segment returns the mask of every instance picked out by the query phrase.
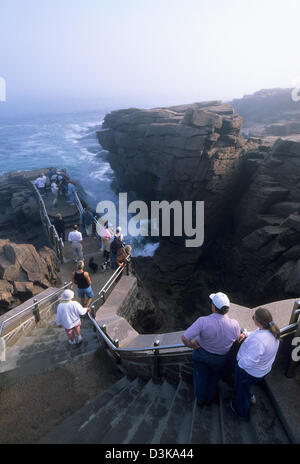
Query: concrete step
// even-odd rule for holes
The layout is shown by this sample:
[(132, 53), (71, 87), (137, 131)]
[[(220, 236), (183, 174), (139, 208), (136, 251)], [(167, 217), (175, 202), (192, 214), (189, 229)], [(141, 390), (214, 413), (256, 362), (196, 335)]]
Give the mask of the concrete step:
[(232, 397), (233, 392), (224, 383), (220, 383), (220, 391), (219, 414), (220, 419), (221, 441), (222, 444), (251, 444), (256, 443), (256, 437), (253, 428), (249, 422), (245, 422), (234, 415), (227, 404), (227, 399)]
[(191, 426), (191, 430), (190, 437), (188, 443), (195, 444), (217, 444), (221, 443), (220, 417), (219, 416), (219, 406), (214, 403), (210, 406), (198, 407), (195, 400), (193, 411), (193, 420)]
[(160, 392), (160, 385), (154, 383), (151, 379), (144, 387), (136, 397), (134, 402), (126, 414), (119, 414), (111, 420), (110, 429), (101, 440), (101, 443), (109, 444), (120, 443), (128, 443), (129, 440), (135, 433), (143, 419), (156, 401)]
[(111, 431), (112, 427), (111, 423), (115, 417), (119, 417), (119, 421), (125, 417), (130, 415), (130, 410), (139, 394), (143, 388), (146, 382), (138, 378), (133, 381), (124, 389), (117, 394), (98, 411), (95, 416), (85, 423), (84, 428), (82, 426), (74, 438), (73, 436), (71, 443), (90, 444), (96, 444), (103, 443), (103, 437)]
[(144, 413), (139, 423), (139, 427), (128, 437), (126, 443), (131, 444), (158, 444), (168, 418), (168, 414), (177, 388), (177, 384), (173, 384), (168, 381), (164, 381), (162, 385), (159, 388), (159, 395), (154, 400)]
[(253, 392), (256, 397), (256, 404), (251, 407), (250, 419), (256, 438), (256, 443), (263, 444), (288, 444), (290, 441), (277, 415), (269, 398), (261, 386), (253, 386)]
[(184, 444), (188, 442), (190, 435), (193, 408), (195, 400), (193, 392), (193, 386), (181, 379), (179, 383), (168, 414), (164, 429), (159, 440), (159, 443), (164, 444)]
[(53, 429), (36, 443), (41, 444), (57, 444), (76, 443), (77, 438), (84, 432), (84, 430), (88, 425), (90, 421), (94, 419), (101, 410), (123, 390), (128, 388), (132, 382), (125, 376), (92, 401), (90, 401), (73, 415), (67, 419), (61, 424)]

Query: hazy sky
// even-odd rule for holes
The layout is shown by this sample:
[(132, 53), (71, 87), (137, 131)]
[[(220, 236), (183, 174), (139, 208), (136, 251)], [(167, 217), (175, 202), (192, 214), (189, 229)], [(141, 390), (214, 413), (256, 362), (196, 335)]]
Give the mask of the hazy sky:
[(300, 0), (0, 0), (0, 77), (5, 78), (7, 87), (7, 103), (0, 103), (1, 112), (16, 105), (24, 111), (38, 108), (54, 110), (98, 109), (102, 107), (153, 106), (186, 103), (210, 99), (228, 100), (263, 88), (280, 87), (292, 87), (296, 78), (300, 81), (299, 39)]

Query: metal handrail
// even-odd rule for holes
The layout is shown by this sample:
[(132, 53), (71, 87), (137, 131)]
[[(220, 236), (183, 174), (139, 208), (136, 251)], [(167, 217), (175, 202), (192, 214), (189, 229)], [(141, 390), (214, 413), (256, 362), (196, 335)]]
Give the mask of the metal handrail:
[(8, 322), (12, 320), (26, 312), (34, 308), (36, 304), (40, 304), (44, 302), (65, 289), (72, 285), (72, 282), (68, 282), (70, 283), (65, 283), (65, 285), (49, 295), (35, 302), (26, 308), (6, 319), (0, 324), (0, 338), (2, 335), (2, 333), (4, 325)]
[[(44, 218), (45, 218), (47, 223), (47, 227), (46, 227), (49, 238), (51, 239), (50, 230), (51, 226), (52, 227), (54, 239), (56, 242), (60, 244), (61, 250), (64, 248), (64, 244), (62, 238), (60, 238), (54, 225), (52, 224), (48, 215), (46, 207), (43, 199), (34, 182), (35, 181), (31, 181), (33, 187), (38, 197), (39, 202), (40, 206), (42, 209), (44, 214)], [(61, 256), (57, 256), (62, 259), (64, 258)], [(62, 255), (62, 250), (61, 253)], [(58, 254), (60, 253), (55, 253)]]
[(186, 348), (188, 352), (192, 350), (183, 344), (167, 345), (158, 346), (158, 345), (154, 346), (134, 348), (127, 349), (125, 348), (120, 348), (115, 345), (108, 337), (104, 332), (99, 326), (95, 320), (91, 315), (89, 312), (88, 315), (90, 319), (96, 328), (101, 334), (107, 343), (113, 350), (117, 352), (130, 353), (142, 352), (147, 351), (162, 350), (171, 349), (182, 348)]
[[(81, 216), (84, 210), (83, 206), (78, 195), (76, 191), (74, 192), (75, 204), (78, 210)], [(93, 221), (96, 226), (96, 230), (97, 230), (97, 226), (104, 226), (104, 222), (97, 218), (93, 216)]]
[[(100, 334), (113, 351), (120, 353), (135, 353), (139, 352), (152, 351), (184, 348), (188, 351), (192, 351), (192, 349), (183, 344), (167, 345), (162, 345), (162, 346), (155, 344), (155, 343), (159, 343), (159, 340), (156, 340), (153, 346), (146, 347), (132, 348), (127, 349), (125, 348), (120, 348), (113, 343), (97, 323), (90, 313), (88, 315), (90, 319)], [(293, 323), (280, 329), (280, 335), (285, 336), (297, 329), (298, 323)], [(300, 309), (295, 311), (296, 314), (300, 314)]]

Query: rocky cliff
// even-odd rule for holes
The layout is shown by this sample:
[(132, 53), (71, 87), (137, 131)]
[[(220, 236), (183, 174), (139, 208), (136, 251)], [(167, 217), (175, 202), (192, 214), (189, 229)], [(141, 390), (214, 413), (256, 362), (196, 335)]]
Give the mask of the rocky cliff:
[(45, 247), (38, 252), (33, 245), (25, 244), (16, 244), (8, 240), (0, 240), (0, 314), (5, 312), (42, 291), (42, 290), (60, 282), (58, 276), (59, 268), (59, 264), (54, 252), (48, 248)]
[(300, 134), (300, 103), (297, 89), (290, 88), (286, 89), (274, 88), (276, 89), (266, 89), (258, 91), (251, 95), (246, 95), (242, 98), (233, 100), (231, 103), (232, 107), (244, 118), (244, 131), (249, 134), (256, 135), (288, 137), (288, 136)]
[(207, 297), (210, 292), (220, 290), (227, 292), (236, 303), (254, 306), (287, 297), (298, 297), (297, 278), (300, 261), (298, 240), (300, 236), (300, 143), (279, 140), (273, 145), (270, 140), (262, 138), (246, 139), (240, 136), (242, 119), (231, 107), (220, 102), (206, 102), (167, 108), (159, 108), (151, 110), (128, 109), (114, 112), (106, 116), (102, 130), (97, 134), (102, 146), (109, 151), (109, 159), (117, 177), (120, 191), (133, 191), (142, 200), (201, 200), (205, 202), (205, 241), (201, 248), (186, 248), (178, 237), (161, 238), (159, 249), (152, 258), (138, 258), (133, 261), (139, 277), (153, 298), (154, 305), (164, 316), (161, 329), (168, 326), (181, 327), (193, 320), (196, 315), (209, 313)]
[(231, 270), (231, 284), (244, 289), (244, 298), (256, 304), (260, 304), (266, 301), (299, 296), (300, 244), (300, 144), (292, 141), (278, 140), (270, 150), (254, 158), (255, 153), (249, 153), (249, 161), (255, 161), (256, 167), (252, 171), (249, 186), (235, 208), (234, 224), (232, 230), (232, 235), (223, 249), (223, 256), (227, 256), (225, 267)]
[[(207, 291), (199, 292), (199, 288), (205, 289), (216, 272), (201, 268), (201, 263), (215, 242), (216, 238), (230, 227), (233, 217), (233, 203), (244, 187), (244, 173), (243, 168), (245, 155), (250, 148), (255, 149), (258, 145), (256, 141), (247, 141), (239, 135), (242, 119), (230, 106), (218, 101), (200, 103), (148, 110), (134, 109), (115, 111), (106, 116), (102, 130), (97, 133), (100, 143), (109, 153), (108, 159), (117, 176), (120, 191), (133, 191), (139, 199), (145, 201), (156, 200), (205, 201), (205, 241), (202, 248), (187, 248), (179, 237), (161, 238), (159, 251), (153, 258), (135, 259), (135, 267), (142, 281), (147, 282), (147, 286), (154, 299), (156, 307), (165, 312), (171, 305), (174, 310), (167, 312), (174, 325), (180, 324), (187, 306), (205, 311), (202, 305), (206, 303)], [(199, 269), (202, 269), (202, 276), (194, 278)]]
[(12, 240), (19, 243), (32, 243), (38, 246), (43, 246), (47, 244), (45, 236), (41, 231), (41, 225), (39, 207), (29, 181), (36, 179), (44, 170), (22, 171), (9, 173), (0, 177), (0, 239), (10, 238)]

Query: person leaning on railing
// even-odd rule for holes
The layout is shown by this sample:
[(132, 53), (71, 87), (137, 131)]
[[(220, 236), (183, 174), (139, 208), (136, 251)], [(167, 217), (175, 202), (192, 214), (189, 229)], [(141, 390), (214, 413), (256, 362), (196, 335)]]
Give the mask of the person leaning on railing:
[(217, 399), (217, 389), (222, 370), (227, 359), (227, 355), (234, 342), (239, 340), (240, 334), (240, 329), (239, 324), (235, 319), (230, 319), (227, 315), (230, 305), (229, 297), (221, 292), (210, 295), (212, 315), (199, 317), (183, 334), (182, 340), (185, 345), (193, 349), (192, 357), (194, 362), (194, 390), (198, 406), (211, 405), (213, 401)]
[(115, 261), (118, 266), (123, 266), (131, 255), (132, 248), (130, 245), (126, 245), (123, 249), (123, 247), (118, 250)]
[(262, 380), (271, 370), (279, 347), (280, 333), (279, 327), (274, 323), (272, 315), (268, 309), (264, 308), (258, 308), (253, 317), (254, 322), (257, 327), (255, 331), (249, 333), (244, 329), (239, 339), (242, 343), (237, 355), (237, 362), (235, 370), (235, 398), (228, 403), (232, 411), (241, 418), (245, 420), (249, 420), (250, 407), (255, 401), (255, 397), (252, 392), (252, 386)]

